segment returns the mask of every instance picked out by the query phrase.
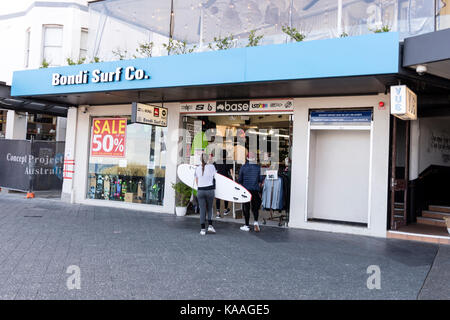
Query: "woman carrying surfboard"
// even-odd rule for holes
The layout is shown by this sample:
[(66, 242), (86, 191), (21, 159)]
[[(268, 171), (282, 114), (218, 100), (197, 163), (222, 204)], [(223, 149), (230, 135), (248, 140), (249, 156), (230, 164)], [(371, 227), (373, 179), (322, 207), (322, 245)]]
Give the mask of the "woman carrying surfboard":
[(200, 211), (201, 235), (206, 235), (206, 214), (208, 217), (208, 232), (212, 233), (216, 232), (212, 224), (213, 204), (215, 196), (215, 191), (214, 176), (216, 173), (215, 165), (207, 163), (207, 157), (204, 152), (201, 156), (201, 164), (195, 169), (195, 173), (194, 175), (196, 184), (198, 188), (197, 197), (199, 205)]

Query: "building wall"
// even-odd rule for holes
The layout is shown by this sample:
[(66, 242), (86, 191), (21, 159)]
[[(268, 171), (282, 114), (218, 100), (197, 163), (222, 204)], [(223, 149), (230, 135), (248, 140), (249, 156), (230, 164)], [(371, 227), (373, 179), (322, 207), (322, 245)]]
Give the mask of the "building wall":
[[(292, 179), (290, 217), (290, 227), (366, 235), (382, 237), (386, 236), (389, 158), (389, 95), (374, 95), (372, 96), (315, 98), (295, 99), (293, 148)], [(307, 187), (308, 183), (307, 172), (308, 146), (308, 118), (310, 109), (343, 108), (363, 108), (366, 107), (373, 107), (373, 122), (371, 160), (372, 168), (370, 173), (369, 200), (370, 215), (368, 223), (368, 228), (343, 225), (339, 224), (306, 221)], [(385, 110), (378, 110), (378, 104), (382, 100), (386, 106)], [(346, 188), (346, 184), (352, 181), (342, 181), (342, 188)], [(324, 194), (322, 199), (326, 200), (328, 195)]]
[[(389, 107), (378, 111), (378, 102), (383, 101), (387, 106), (390, 98), (386, 95), (374, 95), (372, 96), (316, 98), (299, 98), (294, 100), (295, 107), (293, 137), (292, 178), (290, 217), (290, 227), (385, 237), (386, 233), (387, 211), (388, 174), (389, 144)], [(310, 109), (337, 108), (362, 108), (373, 107), (374, 116), (372, 136), (371, 165), (369, 195), (370, 216), (368, 228), (327, 223), (305, 222), (306, 210), (306, 205), (308, 137), (308, 117)], [(103, 206), (119, 207), (154, 212), (174, 213), (175, 196), (170, 184), (176, 181), (176, 153), (178, 149), (179, 109), (179, 103), (169, 103), (164, 106), (168, 108), (168, 128), (170, 143), (167, 142), (169, 158), (166, 172), (164, 206), (159, 206), (111, 201), (86, 199), (88, 162), (90, 143), (89, 139), (90, 125), (90, 116), (110, 116), (131, 114), (131, 105), (99, 106), (88, 106), (85, 113), (84, 107), (79, 107), (77, 113), (76, 144), (74, 141), (75, 155), (75, 171), (72, 191), (65, 190), (65, 192), (73, 192), (72, 198), (75, 202)], [(351, 183), (351, 181), (343, 181), (343, 189), (346, 183)], [(70, 147), (70, 143), (66, 143), (66, 150)]]
[(450, 117), (442, 117), (436, 118), (421, 118), (418, 120), (420, 129), (419, 138), (419, 174), (431, 165), (450, 166)]
[(4, 81), (8, 84), (11, 84), (13, 71), (26, 69), (25, 61), (26, 35), (27, 30), (30, 29), (30, 56), (28, 68), (33, 69), (39, 68), (42, 65), (43, 25), (52, 24), (63, 25), (63, 59), (70, 58), (77, 60), (79, 55), (80, 45), (81, 28), (88, 28), (87, 0), (76, 0), (64, 2), (52, 0), (44, 2), (26, 0), (16, 1), (17, 2), (5, 1), (0, 7), (0, 40), (3, 50), (0, 50), (0, 59), (1, 63), (0, 74), (0, 81)]

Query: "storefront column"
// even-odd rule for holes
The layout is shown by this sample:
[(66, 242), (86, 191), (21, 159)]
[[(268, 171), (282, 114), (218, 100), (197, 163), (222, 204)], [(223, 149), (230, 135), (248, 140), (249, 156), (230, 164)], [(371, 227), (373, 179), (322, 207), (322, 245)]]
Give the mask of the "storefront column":
[(25, 140), (27, 131), (27, 118), (26, 114), (19, 114), (12, 110), (8, 110), (7, 115), (6, 126), (5, 139), (12, 139)]
[(76, 107), (71, 107), (68, 111), (66, 120), (65, 141), (64, 165), (63, 170), (64, 175), (62, 191), (61, 196), (61, 200), (73, 203), (74, 201), (74, 191), (73, 182), (75, 167), (75, 147), (76, 143), (77, 121), (78, 111)]

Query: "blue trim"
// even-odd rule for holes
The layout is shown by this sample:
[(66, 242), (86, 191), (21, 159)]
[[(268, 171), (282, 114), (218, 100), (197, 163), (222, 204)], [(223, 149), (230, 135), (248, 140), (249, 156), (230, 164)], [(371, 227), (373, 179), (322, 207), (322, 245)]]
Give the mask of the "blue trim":
[(56, 2), (38, 1), (34, 1), (26, 10), (8, 14), (2, 15), (0, 15), (0, 20), (5, 20), (24, 16), (26, 15), (34, 8), (42, 7), (47, 8), (60, 8), (75, 7), (82, 11), (88, 12), (88, 7), (79, 4), (74, 2)]
[[(108, 62), (14, 72), (11, 92), (12, 96), (24, 96), (125, 90), (135, 90), (168, 87), (179, 87), (258, 82), (288, 80), (393, 74), (399, 73), (399, 33), (381, 33), (361, 36), (255, 47), (196, 53), (190, 54)], [(73, 75), (85, 70), (92, 76), (93, 70), (98, 69), (104, 72), (114, 72), (119, 66), (123, 70), (128, 66), (143, 69), (149, 77), (149, 79), (126, 81), (122, 73), (121, 80), (117, 82), (93, 83), (59, 86), (52, 86), (52, 74)]]

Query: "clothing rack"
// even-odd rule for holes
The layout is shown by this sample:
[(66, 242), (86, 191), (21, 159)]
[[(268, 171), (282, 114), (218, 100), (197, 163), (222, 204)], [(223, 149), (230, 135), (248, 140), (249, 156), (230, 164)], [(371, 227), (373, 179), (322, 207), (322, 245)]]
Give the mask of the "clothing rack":
[[(280, 209), (274, 209), (280, 213), (280, 215), (274, 215), (273, 203), (274, 195), (274, 181), (281, 179), (282, 187), (281, 192), (283, 196), (283, 203), (286, 203), (284, 197), (286, 197), (285, 193), (286, 186), (284, 185), (288, 182), (287, 181), (286, 177), (283, 172), (278, 172), (278, 176), (277, 179), (273, 179), (265, 178), (272, 182), (270, 188), (270, 202), (269, 209), (270, 217), (266, 219), (267, 218), (263, 218), (263, 224), (265, 225), (267, 222), (267, 220), (278, 220), (278, 225), (281, 226), (284, 224), (287, 225), (289, 212), (288, 213), (288, 209), (286, 205), (282, 205)], [(267, 210), (267, 207), (262, 209)], [(281, 213), (284, 209), (284, 214)], [(266, 182), (268, 180), (265, 180), (265, 184)]]

